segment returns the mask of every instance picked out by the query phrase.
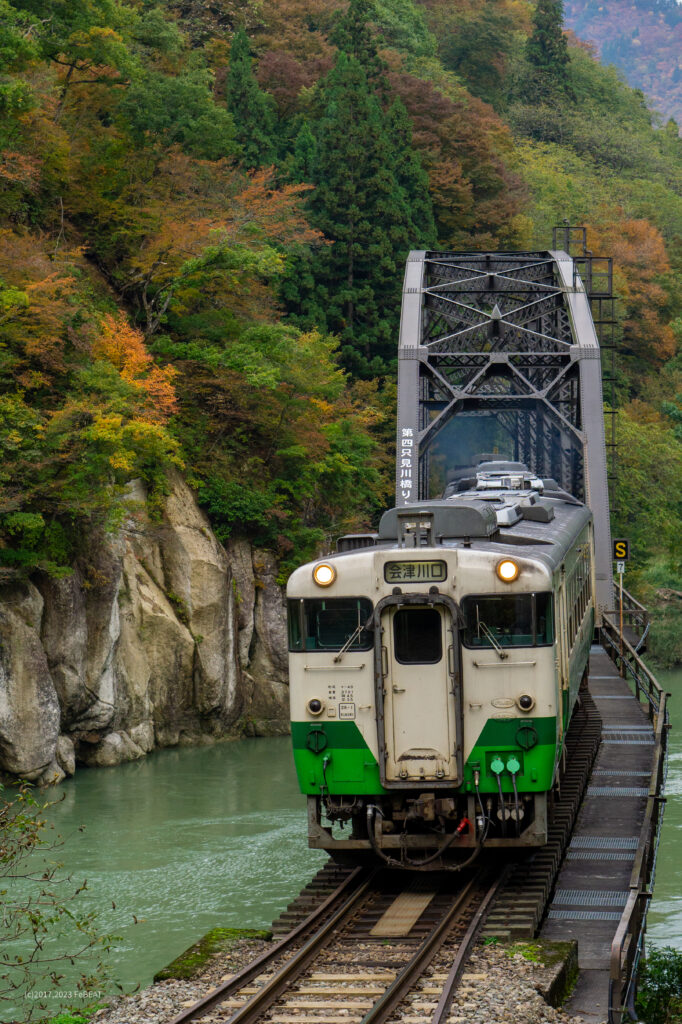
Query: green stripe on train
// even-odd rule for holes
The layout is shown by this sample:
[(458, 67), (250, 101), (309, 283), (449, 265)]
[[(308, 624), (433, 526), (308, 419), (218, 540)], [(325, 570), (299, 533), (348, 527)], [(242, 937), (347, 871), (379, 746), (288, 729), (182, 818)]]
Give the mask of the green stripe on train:
[[(355, 722), (328, 722), (323, 723), (291, 722), (291, 728), (295, 763), (301, 791), (307, 794), (319, 794), (324, 786), (331, 794), (348, 795), (376, 795), (384, 792), (380, 782), (379, 767)], [(325, 758), (330, 759), (323, 769)]]
[(486, 793), (498, 793), (497, 775), (491, 770), (491, 762), (499, 756), (505, 767), (500, 776), (503, 793), (513, 793), (512, 776), (505, 766), (512, 754), (521, 765), (516, 777), (517, 791), (522, 792), (544, 792), (552, 787), (557, 754), (557, 721), (555, 716), (533, 718), (488, 719), (464, 766), (464, 789), (470, 793), (474, 788), (473, 783), (475, 769), (480, 769), (480, 791)]
[[(329, 793), (339, 795), (377, 795), (385, 792), (380, 781), (379, 767), (355, 722), (291, 722), (295, 764), (301, 791), (306, 794), (319, 794), (324, 787)], [(484, 727), (464, 767), (464, 791), (472, 792), (474, 771), (477, 766), (481, 772), (480, 790), (484, 793), (498, 793), (497, 778), (489, 768), (495, 755), (501, 755), (504, 763), (513, 752), (522, 766), (517, 776), (517, 789), (522, 792), (540, 792), (551, 788), (556, 758), (556, 717), (536, 718), (490, 719)], [(508, 772), (502, 772), (503, 792), (512, 792), (511, 778)]]

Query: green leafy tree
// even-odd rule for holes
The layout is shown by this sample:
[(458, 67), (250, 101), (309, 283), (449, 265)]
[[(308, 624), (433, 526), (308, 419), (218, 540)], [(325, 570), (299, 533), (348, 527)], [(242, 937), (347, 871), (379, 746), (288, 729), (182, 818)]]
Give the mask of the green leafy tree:
[(16, 73), (24, 70), (37, 56), (37, 50), (29, 34), (28, 16), (17, 11), (5, 0), (0, 0), (0, 116), (17, 115), (30, 108), (33, 104), (32, 94), (27, 84), (16, 77)]
[(235, 138), (241, 150), (243, 164), (248, 170), (273, 164), (276, 156), (275, 137), (275, 114), (272, 99), (260, 89), (253, 72), (249, 39), (244, 29), (239, 29), (233, 36), (227, 82), (227, 103), (235, 124)]
[(649, 951), (640, 976), (636, 1003), (637, 1011), (648, 1024), (674, 1024), (682, 1018), (682, 955), (680, 951), (668, 946), (661, 948), (653, 948)]
[(124, 83), (131, 68), (131, 56), (125, 38), (135, 19), (133, 10), (114, 0), (18, 0), (13, 5), (23, 17), (31, 20), (30, 38), (35, 38), (37, 51), (43, 59), (64, 70), (54, 119), (59, 120), (69, 92), (77, 86), (96, 84), (112, 85)]
[(457, 73), (474, 95), (498, 107), (502, 105), (507, 85), (507, 64), (514, 45), (514, 20), (510, 11), (496, 0), (486, 0), (475, 8), (472, 17), (459, 19), (457, 31), (445, 34), (440, 46), (440, 53), (445, 67)]
[[(23, 783), (13, 791), (0, 786), (0, 829), (2, 833), (2, 848), (0, 854), (0, 910), (4, 924), (0, 936), (0, 1006), (4, 1003), (14, 1022), (31, 1020), (44, 1004), (29, 995), (30, 991), (51, 989), (57, 992), (66, 985), (69, 989), (90, 990), (102, 985), (106, 978), (105, 960), (114, 937), (100, 934), (96, 925), (96, 914), (85, 910), (77, 898), (87, 887), (87, 881), (74, 889), (70, 878), (62, 874), (52, 855), (62, 842), (59, 837), (53, 841), (46, 839), (47, 825), (46, 812), (51, 804), (37, 801), (28, 785)], [(77, 983), (65, 978), (65, 968), (76, 963), (82, 973)]]
[(207, 69), (197, 69), (186, 71), (174, 77), (147, 69), (132, 81), (119, 108), (122, 117), (138, 146), (144, 146), (151, 141), (166, 149), (178, 143), (184, 151), (199, 158), (214, 160), (230, 156), (235, 152), (235, 129), (232, 115), (213, 101), (212, 92), (213, 77)]
[(570, 94), (569, 73), (570, 60), (566, 39), (563, 33), (563, 0), (538, 0), (533, 19), (533, 31), (526, 44), (526, 60), (529, 68), (530, 80), (527, 84), (526, 95), (529, 100), (536, 100), (541, 97), (547, 98), (557, 93)]
[(415, 57), (433, 57), (436, 52), (436, 40), (427, 27), (424, 9), (410, 0), (375, 0), (373, 17), (386, 43), (400, 51)]

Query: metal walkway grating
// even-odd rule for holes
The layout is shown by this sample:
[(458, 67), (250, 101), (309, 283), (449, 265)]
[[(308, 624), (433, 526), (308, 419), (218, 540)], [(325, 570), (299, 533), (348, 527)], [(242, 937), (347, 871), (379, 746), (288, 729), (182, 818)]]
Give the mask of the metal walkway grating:
[(630, 787), (608, 786), (590, 786), (587, 791), (587, 797), (615, 796), (620, 797), (637, 797), (648, 796), (649, 792), (648, 787)]
[(650, 732), (653, 736), (653, 730), (650, 724), (633, 725), (628, 723), (620, 723), (622, 724), (606, 725), (602, 727), (602, 733), (620, 732), (618, 731), (629, 732)]
[(592, 849), (596, 848), (605, 849), (626, 849), (635, 850), (639, 843), (639, 837), (631, 836), (607, 836), (575, 835), (571, 841), (570, 848), (575, 849), (579, 848), (586, 849)]
[(604, 736), (602, 743), (605, 745), (644, 745), (651, 746), (654, 742), (653, 734), (648, 738), (642, 738), (641, 734), (631, 733), (612, 733)]
[(649, 778), (652, 773), (646, 771), (618, 770), (614, 769), (594, 769), (591, 775), (606, 776), (621, 776), (630, 778), (639, 777)]
[(599, 890), (556, 889), (552, 905), (570, 905), (587, 907), (594, 906), (605, 906), (624, 907), (627, 901), (629, 891)]
[(627, 861), (632, 862), (635, 856), (634, 851), (610, 851), (601, 849), (589, 850), (573, 850), (569, 849), (566, 855), (567, 859), (573, 860), (592, 861), (596, 860), (603, 861)]
[(585, 921), (589, 920), (606, 921), (620, 921), (621, 917), (621, 913), (617, 911), (592, 911), (578, 910), (574, 911), (570, 910), (550, 910), (548, 914), (549, 919), (560, 920), (581, 920)]

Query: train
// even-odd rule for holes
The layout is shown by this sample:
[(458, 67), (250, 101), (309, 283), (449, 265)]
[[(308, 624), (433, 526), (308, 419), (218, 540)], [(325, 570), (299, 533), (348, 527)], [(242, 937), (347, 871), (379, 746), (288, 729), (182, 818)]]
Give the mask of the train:
[(298, 782), (307, 799), (308, 844), (340, 857), (373, 858), (401, 868), (460, 867), (485, 847), (533, 848), (547, 843), (550, 810), (566, 754), (565, 737), (586, 678), (595, 625), (595, 572), (593, 518), (589, 508), (549, 479), (538, 478), (523, 463), (491, 460), (461, 470), (438, 497), (385, 511), (376, 532), (341, 536), (334, 553), (297, 568), (288, 580), (287, 597), (292, 742)]

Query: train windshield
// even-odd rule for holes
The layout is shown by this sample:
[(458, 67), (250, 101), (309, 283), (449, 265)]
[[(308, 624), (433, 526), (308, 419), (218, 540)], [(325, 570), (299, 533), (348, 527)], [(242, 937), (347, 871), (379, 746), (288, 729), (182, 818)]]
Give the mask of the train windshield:
[(349, 651), (368, 650), (373, 646), (373, 634), (364, 628), (372, 613), (372, 602), (365, 598), (324, 598), (320, 599), (290, 600), (288, 604), (289, 651), (339, 651), (343, 648)]
[(463, 641), (465, 646), (475, 648), (548, 646), (553, 643), (554, 637), (551, 593), (468, 596), (462, 600), (462, 610), (465, 622)]

